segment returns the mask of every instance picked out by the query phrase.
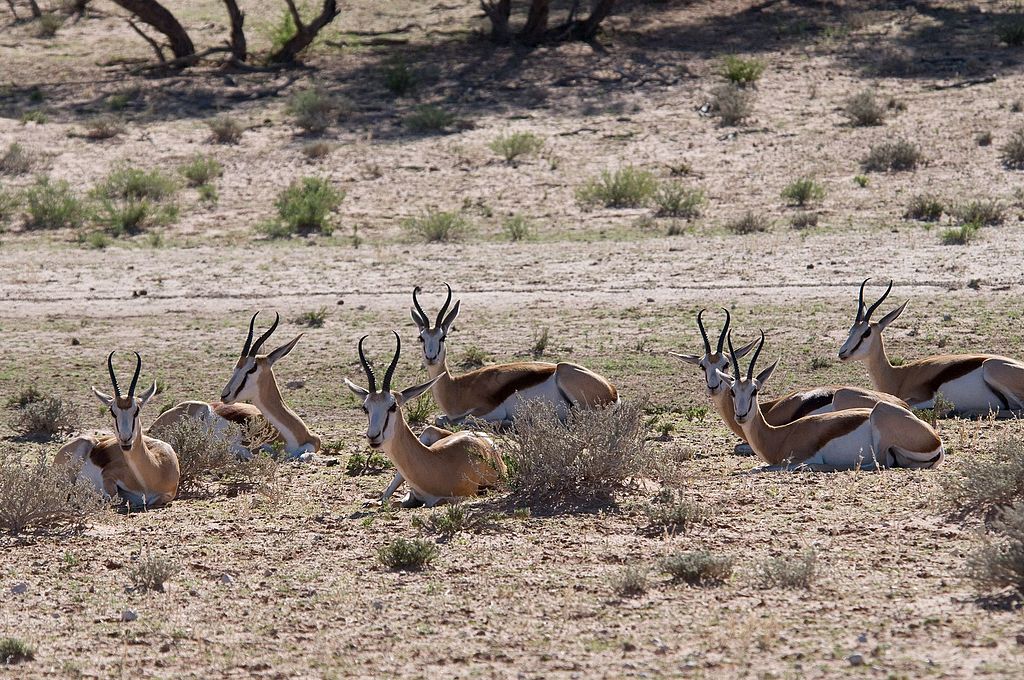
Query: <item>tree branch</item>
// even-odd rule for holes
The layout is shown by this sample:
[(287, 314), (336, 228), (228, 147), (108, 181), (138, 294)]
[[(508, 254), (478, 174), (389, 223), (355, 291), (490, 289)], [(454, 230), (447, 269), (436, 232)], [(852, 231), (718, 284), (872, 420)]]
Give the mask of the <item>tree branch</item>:
[(247, 58), (247, 44), (244, 29), (244, 25), (245, 15), (239, 8), (236, 0), (223, 0), (228, 12), (231, 27), (230, 42), (233, 59), (241, 62), (245, 62)]
[(150, 45), (156, 54), (161, 65), (166, 64), (166, 59), (161, 46), (138, 27), (131, 19), (127, 19), (128, 25)]

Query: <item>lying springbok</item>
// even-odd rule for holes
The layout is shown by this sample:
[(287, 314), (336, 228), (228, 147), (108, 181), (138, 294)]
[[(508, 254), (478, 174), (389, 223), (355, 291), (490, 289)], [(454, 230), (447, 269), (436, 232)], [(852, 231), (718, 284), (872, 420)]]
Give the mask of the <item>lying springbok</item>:
[(133, 508), (152, 508), (165, 505), (176, 497), (180, 475), (178, 458), (171, 446), (163, 441), (143, 435), (140, 420), (140, 411), (157, 391), (156, 382), (141, 395), (136, 398), (135, 393), (141, 370), (141, 356), (136, 352), (137, 365), (127, 395), (122, 396), (112, 363), (114, 351), (108, 355), (107, 365), (114, 392), (111, 396), (91, 388), (97, 398), (108, 407), (114, 421), (114, 436), (85, 435), (77, 437), (60, 449), (53, 464), (61, 466), (80, 465), (77, 477), (92, 482), (98, 491), (108, 497), (121, 496)]
[(583, 408), (603, 407), (618, 402), (617, 390), (603, 377), (581, 366), (572, 363), (518, 362), (483, 367), (454, 377), (447, 366), (445, 341), (460, 311), (460, 301), (456, 301), (454, 307), (448, 311), (452, 298), (452, 289), (446, 282), (447, 298), (437, 315), (433, 329), (416, 296), (422, 290), (418, 286), (413, 289), (412, 319), (417, 325), (426, 368), (433, 381), (431, 391), (435, 400), (445, 415), (440, 424), (464, 422), (468, 418), (476, 418), (503, 427), (509, 427), (517, 411), (525, 402), (546, 402), (554, 406), (560, 418), (564, 420), (572, 407)]
[(359, 360), (366, 375), (369, 389), (364, 389), (346, 378), (344, 382), (351, 391), (362, 400), (362, 407), (368, 418), (367, 440), (372, 448), (382, 448), (397, 469), (397, 474), (380, 499), (384, 504), (404, 480), (411, 488), (402, 502), (403, 507), (433, 506), (442, 501), (477, 495), (483, 489), (493, 487), (505, 473), (505, 465), (492, 440), (484, 433), (468, 431), (452, 432), (428, 425), (418, 439), (408, 425), (401, 407), (427, 390), (437, 382), (437, 377), (419, 385), (400, 391), (391, 391), (392, 378), (400, 356), (401, 342), (398, 333), (393, 330), (396, 340), (396, 352), (384, 375), (381, 391), (377, 391), (375, 376), (363, 350), (364, 335), (358, 343)]
[[(825, 386), (813, 389), (791, 392), (783, 396), (763, 403), (762, 408), (766, 422), (775, 426), (786, 424), (804, 416), (856, 408), (870, 408), (879, 402), (888, 402), (907, 409), (907, 403), (892, 395), (862, 388), (845, 386)], [(698, 313), (697, 322), (704, 344), (704, 356), (668, 352), (674, 356), (703, 370), (707, 392), (726, 425), (740, 438), (746, 440), (742, 429), (736, 420), (728, 384), (719, 378), (718, 372), (729, 373), (730, 361), (723, 349), (726, 338), (729, 334), (731, 317), (729, 311), (723, 308), (726, 315), (726, 320), (717, 342), (717, 349), (713, 351), (705, 328), (702, 322), (703, 309)], [(736, 350), (736, 357), (743, 358), (755, 346), (756, 340)], [(736, 446), (736, 452), (749, 454), (748, 445), (740, 444)]]
[[(220, 402), (209, 403), (197, 401), (182, 402), (161, 415), (152, 425), (151, 431), (158, 432), (183, 418), (201, 419), (222, 427), (226, 422), (245, 423), (261, 415), (273, 426), (289, 457), (307, 461), (320, 449), (321, 439), (311, 432), (300, 417), (285, 403), (273, 371), (274, 364), (290, 352), (301, 337), (301, 333), (289, 342), (265, 355), (258, 354), (260, 349), (278, 327), (280, 315), (275, 312), (275, 320), (269, 329), (253, 342), (255, 322), (259, 312), (251, 317), (247, 338), (229, 380), (222, 393)], [(239, 441), (234, 445), (240, 455), (248, 456), (252, 453)], [(251, 404), (237, 403), (250, 400)]]
[(861, 283), (857, 315), (848, 337), (837, 354), (841, 360), (857, 359), (865, 363), (874, 386), (878, 389), (900, 397), (916, 408), (933, 408), (938, 394), (952, 404), (953, 414), (970, 417), (985, 416), (993, 413), (999, 416), (1014, 416), (1024, 409), (1024, 363), (997, 355), (984, 354), (932, 356), (894, 366), (887, 359), (881, 332), (905, 310), (909, 299), (873, 324), (870, 317), (891, 292), (893, 281), (879, 299), (865, 309), (864, 288), (869, 279)]
[(768, 424), (758, 401), (758, 393), (770, 377), (777, 365), (777, 360), (754, 378), (753, 372), (764, 343), (763, 331), (744, 378), (740, 370), (738, 357), (732, 346), (731, 333), (728, 339), (733, 375), (717, 371), (719, 378), (729, 384), (735, 417), (755, 453), (773, 469), (845, 470), (890, 467), (935, 468), (944, 460), (944, 450), (940, 437), (931, 426), (915, 417), (909, 410), (887, 402), (879, 402), (871, 408), (859, 408), (806, 416), (780, 426)]

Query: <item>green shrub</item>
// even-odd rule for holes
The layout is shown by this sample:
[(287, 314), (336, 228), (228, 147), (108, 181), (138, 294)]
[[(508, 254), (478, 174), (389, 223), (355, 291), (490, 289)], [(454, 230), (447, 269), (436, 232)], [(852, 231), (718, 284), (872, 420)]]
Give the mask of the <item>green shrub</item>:
[(387, 60), (382, 70), (382, 77), (386, 90), (397, 96), (403, 96), (415, 89), (418, 81), (416, 72), (401, 56)]
[(807, 177), (803, 177), (794, 181), (785, 187), (781, 193), (782, 198), (786, 199), (789, 204), (799, 206), (803, 206), (812, 201), (821, 200), (825, 194), (825, 189), (811, 178)]
[(290, 99), (287, 110), (293, 117), (297, 126), (309, 133), (320, 133), (336, 122), (339, 116), (347, 110), (347, 105), (340, 99), (317, 88), (313, 88), (296, 92)]
[(767, 231), (769, 226), (768, 220), (763, 216), (752, 211), (748, 211), (741, 216), (730, 221), (725, 224), (725, 228), (732, 233), (743, 235)]
[(868, 187), (870, 180), (866, 175), (857, 175), (853, 178), (855, 183), (858, 187), (863, 188)]
[(435, 105), (424, 104), (417, 107), (413, 113), (407, 115), (403, 120), (405, 127), (414, 133), (423, 134), (443, 132), (454, 123), (456, 119), (454, 115)]
[(661, 561), (661, 570), (672, 577), (674, 581), (695, 585), (715, 585), (727, 581), (732, 575), (735, 561), (733, 557), (725, 555), (718, 555), (705, 551), (689, 551), (670, 556)]
[(592, 179), (576, 190), (576, 197), (579, 203), (585, 207), (599, 205), (610, 208), (631, 208), (642, 207), (652, 198), (658, 187), (656, 179), (651, 172), (631, 166), (626, 166), (613, 172), (603, 170), (599, 178)]
[(54, 181), (45, 176), (41, 176), (24, 192), (24, 201), (27, 213), (24, 227), (29, 230), (71, 228), (80, 228), (84, 225), (88, 212), (84, 203), (72, 190), (68, 182), (63, 180)]
[(209, 204), (216, 204), (219, 199), (219, 195), (215, 185), (211, 184), (202, 184), (197, 187), (197, 191), (201, 202)]
[(745, 58), (732, 55), (727, 55), (724, 60), (723, 69), (722, 73), (725, 78), (736, 85), (744, 86), (756, 82), (761, 76), (765, 69), (765, 64), (760, 60), (753, 58)]
[(507, 134), (500, 135), (488, 145), (494, 153), (504, 158), (506, 162), (512, 163), (520, 156), (535, 154), (540, 152), (544, 145), (544, 139), (530, 132), (514, 132)]
[(524, 217), (518, 214), (506, 218), (503, 223), (503, 230), (510, 241), (516, 241), (529, 240), (535, 238), (535, 229), (532, 223)]
[(940, 238), (943, 245), (965, 245), (974, 240), (978, 234), (980, 228), (979, 224), (967, 223), (956, 227), (951, 227), (944, 230), (940, 233)]
[(705, 203), (705, 196), (702, 189), (692, 189), (685, 187), (681, 182), (669, 181), (661, 183), (654, 195), (653, 199), (656, 207), (656, 215), (660, 217), (673, 217), (689, 219), (700, 217), (702, 207)]
[(189, 186), (196, 187), (208, 184), (215, 179), (223, 175), (223, 167), (217, 160), (209, 156), (198, 154), (179, 167), (179, 172), (185, 177), (188, 182)]
[(1000, 156), (1002, 163), (1006, 168), (1018, 170), (1024, 169), (1024, 127), (1021, 127), (1012, 132), (1008, 140), (1000, 149)]
[(273, 225), (280, 230), (276, 233), (283, 236), (296, 234), (305, 235), (313, 233), (330, 234), (334, 230), (328, 219), (330, 213), (336, 209), (345, 198), (345, 192), (334, 188), (326, 178), (308, 177), (293, 182), (284, 190), (279, 195), (275, 205), (278, 211), (278, 219)]
[(0, 227), (6, 226), (16, 215), (21, 205), (21, 198), (19, 194), (14, 191), (10, 191), (0, 188)]
[(5, 637), (0, 639), (0, 665), (14, 665), (26, 661), (32, 661), (35, 657), (35, 653), (32, 647), (28, 643), (16, 638)]
[(973, 200), (954, 208), (954, 214), (958, 221), (965, 224), (973, 224), (981, 226), (992, 226), (1002, 224), (1005, 218), (1005, 209), (1000, 203), (990, 200)]
[(324, 326), (327, 315), (327, 311), (326, 307), (322, 307), (316, 310), (312, 310), (301, 313), (295, 320), (295, 323), (312, 328), (319, 328)]
[(284, 8), (280, 13), (278, 21), (269, 27), (269, 37), (271, 44), (270, 54), (276, 53), (296, 35), (297, 29), (292, 14), (288, 8)]
[(240, 123), (232, 117), (227, 115), (220, 115), (206, 122), (207, 125), (211, 131), (211, 138), (215, 143), (222, 144), (238, 144), (241, 138), (245, 128)]
[(798, 588), (809, 589), (817, 577), (817, 555), (815, 551), (809, 550), (798, 556), (790, 557), (769, 558), (759, 563), (756, 570), (757, 581), (760, 587), (767, 589), (794, 589)]
[(474, 231), (473, 226), (465, 216), (458, 212), (429, 211), (419, 216), (412, 217), (403, 221), (402, 226), (405, 230), (427, 242), (447, 242), (461, 240)]
[(382, 565), (392, 570), (415, 571), (423, 569), (436, 559), (438, 552), (436, 547), (433, 543), (418, 539), (410, 540), (399, 538), (379, 549), (378, 558)]
[(92, 191), (99, 203), (99, 209), (94, 219), (112, 236), (133, 235), (150, 228), (169, 224), (177, 219), (179, 209), (170, 201), (179, 188), (173, 178), (156, 169), (147, 171), (142, 169), (125, 166), (114, 170)]
[(142, 169), (126, 166), (114, 170), (96, 187), (95, 192), (97, 196), (113, 199), (150, 199), (154, 201), (163, 201), (174, 196), (179, 187), (173, 178), (157, 169), (147, 171)]
[(913, 198), (904, 215), (906, 219), (925, 221), (931, 222), (940, 220), (945, 210), (943, 203), (935, 196), (928, 194), (921, 194)]
[(873, 91), (869, 89), (854, 95), (847, 99), (844, 104), (843, 111), (844, 116), (849, 119), (852, 125), (862, 127), (883, 125), (887, 110), (876, 98)]
[(865, 171), (906, 171), (915, 169), (922, 160), (922, 155), (917, 146), (905, 140), (897, 140), (883, 142), (871, 147), (868, 154), (862, 161), (862, 166)]
[(38, 110), (28, 110), (21, 113), (20, 120), (21, 124), (34, 123), (41, 125), (48, 122), (48, 117), (44, 111)]
[(25, 174), (31, 170), (32, 162), (31, 156), (22, 145), (16, 142), (12, 142), (0, 157), (0, 175), (6, 175), (15, 176)]

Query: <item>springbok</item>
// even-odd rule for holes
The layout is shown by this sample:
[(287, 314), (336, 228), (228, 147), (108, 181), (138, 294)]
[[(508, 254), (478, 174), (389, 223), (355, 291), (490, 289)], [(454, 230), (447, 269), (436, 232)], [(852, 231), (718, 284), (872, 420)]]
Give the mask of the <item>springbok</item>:
[[(785, 424), (807, 415), (814, 415), (855, 408), (870, 408), (879, 402), (888, 402), (907, 409), (907, 404), (898, 398), (889, 394), (857, 387), (843, 386), (824, 386), (818, 388), (791, 392), (783, 396), (763, 403), (762, 408), (765, 419), (770, 425), (776, 426)], [(728, 310), (723, 308), (727, 318), (717, 341), (717, 349), (713, 351), (705, 328), (702, 321), (703, 309), (697, 314), (697, 324), (703, 340), (704, 356), (668, 352), (674, 356), (686, 362), (697, 366), (703, 371), (706, 391), (726, 425), (740, 438), (746, 440), (743, 430), (736, 421), (729, 385), (718, 376), (719, 372), (728, 373), (730, 369), (730, 360), (723, 350), (725, 341), (730, 331), (731, 316)], [(755, 345), (756, 340), (736, 350), (736, 356), (743, 359)], [(736, 446), (737, 453), (749, 453), (748, 447), (742, 444)]]
[(938, 394), (951, 404), (955, 414), (965, 416), (1014, 415), (1024, 409), (1024, 363), (996, 355), (984, 354), (932, 356), (894, 366), (887, 359), (881, 332), (905, 310), (909, 299), (876, 322), (871, 322), (871, 316), (891, 292), (893, 281), (879, 299), (865, 309), (863, 288), (870, 279), (866, 279), (860, 286), (857, 316), (847, 339), (837, 354), (841, 360), (857, 359), (865, 363), (874, 386), (878, 389), (898, 396), (916, 408), (933, 408)]
[(795, 467), (816, 470), (872, 469), (882, 467), (935, 468), (944, 460), (944, 449), (940, 437), (931, 426), (915, 417), (909, 410), (888, 402), (879, 402), (871, 408), (859, 408), (806, 416), (780, 426), (768, 424), (758, 401), (758, 393), (775, 370), (778, 360), (755, 377), (753, 373), (765, 339), (763, 331), (744, 378), (741, 373), (738, 357), (732, 346), (731, 333), (728, 339), (733, 375), (717, 371), (719, 378), (729, 384), (735, 416), (754, 452), (774, 469), (791, 469)]
[(93, 386), (92, 391), (101, 402), (108, 407), (114, 422), (114, 436), (83, 435), (75, 438), (59, 450), (54, 463), (59, 466), (80, 465), (78, 477), (90, 481), (98, 491), (108, 497), (121, 496), (133, 508), (152, 508), (167, 504), (176, 497), (180, 475), (178, 458), (171, 446), (163, 441), (143, 435), (140, 419), (141, 410), (157, 391), (156, 383), (139, 396), (134, 396), (142, 366), (140, 355), (136, 352), (137, 365), (126, 397), (122, 394), (112, 365), (113, 350), (106, 361), (115, 396), (102, 393)]
[(406, 507), (425, 505), (431, 507), (442, 501), (476, 495), (483, 489), (493, 487), (505, 473), (505, 463), (487, 434), (469, 431), (453, 432), (429, 425), (418, 439), (405, 420), (401, 406), (419, 396), (437, 382), (438, 377), (401, 391), (391, 391), (391, 383), (401, 350), (401, 341), (397, 332), (393, 330), (396, 340), (396, 351), (384, 375), (381, 390), (377, 390), (375, 376), (363, 350), (364, 335), (358, 343), (359, 360), (366, 375), (369, 389), (364, 389), (346, 378), (344, 382), (351, 391), (362, 400), (362, 407), (368, 418), (367, 440), (372, 448), (382, 448), (397, 468), (397, 475), (379, 499), (385, 503), (403, 481), (407, 481), (410, 489), (401, 504)]
[(437, 315), (433, 329), (417, 298), (420, 286), (414, 288), (411, 315), (418, 328), (424, 361), (429, 375), (433, 380), (431, 390), (433, 397), (445, 415), (441, 423), (460, 423), (471, 417), (504, 427), (509, 427), (517, 411), (525, 402), (544, 402), (552, 404), (561, 419), (565, 420), (571, 408), (597, 408), (618, 402), (617, 390), (604, 377), (573, 363), (517, 362), (483, 367), (458, 376), (451, 375), (446, 360), (446, 339), (460, 311), (460, 300), (448, 312), (453, 290), (446, 282), (447, 298)]
[[(303, 334), (299, 334), (295, 338), (267, 354), (259, 354), (260, 349), (279, 326), (280, 314), (275, 312), (275, 319), (270, 328), (253, 342), (255, 324), (259, 311), (251, 317), (247, 338), (231, 375), (222, 393), (220, 402), (209, 403), (197, 401), (182, 402), (161, 415), (152, 425), (151, 431), (158, 432), (183, 418), (192, 418), (223, 426), (227, 422), (246, 423), (260, 415), (273, 426), (289, 457), (307, 461), (320, 449), (321, 439), (312, 433), (300, 417), (285, 403), (273, 371), (274, 363), (289, 354)], [(237, 441), (236, 450), (243, 456), (251, 455), (250, 450)], [(237, 403), (250, 400), (251, 404)]]

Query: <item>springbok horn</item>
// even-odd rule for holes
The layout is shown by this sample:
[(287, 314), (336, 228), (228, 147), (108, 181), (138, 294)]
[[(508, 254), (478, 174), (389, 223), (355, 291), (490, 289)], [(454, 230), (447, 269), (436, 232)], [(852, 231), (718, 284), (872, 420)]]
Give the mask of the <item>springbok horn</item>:
[(420, 304), (417, 297), (418, 293), (422, 290), (420, 286), (415, 286), (413, 292), (413, 301), (416, 312), (419, 314), (421, 325), (429, 329), (429, 318), (425, 313)]
[(731, 321), (731, 316), (728, 310), (724, 308), (722, 308), (726, 315), (726, 321), (722, 331), (718, 340), (717, 351), (718, 355), (722, 353), (725, 339), (728, 333)]
[(704, 326), (702, 322), (702, 316), (706, 309), (702, 309), (698, 314), (697, 319), (698, 326), (701, 333), (704, 345), (705, 354), (710, 355), (711, 353), (711, 346)]
[(740, 369), (738, 359), (735, 352), (731, 338), (731, 331), (727, 336), (727, 341), (734, 373), (735, 379), (739, 381)]
[(888, 296), (890, 293), (894, 282), (890, 280), (888, 287), (881, 297), (867, 309), (864, 320), (869, 321), (873, 313)]
[(765, 335), (763, 329), (760, 332), (760, 340), (753, 357), (748, 365), (747, 378), (748, 381), (752, 380), (755, 366), (764, 344), (765, 340)]
[(364, 354), (363, 343), (368, 336), (369, 335), (365, 335), (359, 340), (358, 347), (358, 351), (360, 362), (367, 376), (369, 392), (373, 393), (376, 392), (376, 380), (372, 369)]
[(271, 336), (278, 326), (280, 318), (279, 312), (275, 312), (275, 320), (269, 329), (258, 338), (251, 348), (250, 352), (250, 356), (255, 356), (262, 346), (265, 341)]
[(133, 377), (130, 386), (128, 396), (129, 399), (134, 398), (137, 385), (141, 370), (141, 357), (138, 352), (134, 352), (137, 359), (137, 363)]
[(241, 355), (243, 358), (248, 356), (251, 348), (254, 332), (254, 327), (255, 321), (259, 313), (259, 310), (251, 317), (247, 338), (243, 347)]
[(401, 342), (399, 334), (393, 330), (396, 340), (396, 350), (392, 360), (388, 368), (385, 373), (383, 382), (382, 391), (386, 392), (390, 391), (393, 375), (400, 357), (401, 347)]
[(114, 388), (115, 395), (119, 400), (121, 397), (121, 393), (112, 363), (112, 358), (115, 351), (111, 351), (108, 356), (108, 369), (113, 388)]
[(435, 327), (439, 327), (441, 324), (445, 314), (452, 299), (452, 290), (449, 284), (445, 281), (445, 285), (447, 289), (447, 298), (444, 304), (438, 313), (435, 324)]

